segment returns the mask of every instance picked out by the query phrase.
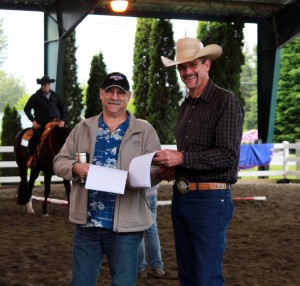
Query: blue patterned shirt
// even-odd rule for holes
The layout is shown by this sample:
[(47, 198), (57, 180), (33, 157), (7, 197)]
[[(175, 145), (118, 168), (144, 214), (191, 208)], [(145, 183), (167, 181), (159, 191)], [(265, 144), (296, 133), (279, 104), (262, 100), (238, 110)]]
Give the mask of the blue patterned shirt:
[[(98, 125), (98, 129), (96, 137), (95, 148), (94, 155), (93, 164), (105, 167), (112, 168), (117, 168), (117, 162), (120, 145), (126, 131), (129, 125), (129, 114), (126, 120), (116, 128), (114, 132), (110, 135), (110, 130), (104, 121), (102, 116), (100, 116)], [(111, 229), (113, 228), (113, 223), (114, 211), (116, 195), (112, 193), (90, 190), (88, 190), (88, 210), (87, 227), (99, 227)]]

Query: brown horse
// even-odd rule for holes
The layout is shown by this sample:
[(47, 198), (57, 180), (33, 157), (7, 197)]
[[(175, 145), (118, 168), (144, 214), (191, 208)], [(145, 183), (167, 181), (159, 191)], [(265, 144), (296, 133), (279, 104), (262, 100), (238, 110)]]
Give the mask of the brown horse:
[[(43, 214), (48, 216), (47, 209), (47, 200), (50, 194), (51, 190), (50, 184), (53, 173), (53, 160), (55, 155), (59, 152), (70, 132), (70, 130), (64, 127), (54, 126), (46, 137), (40, 147), (36, 161), (36, 166), (31, 169), (29, 182), (27, 179), (27, 175), (28, 169), (26, 165), (27, 163), (27, 157), (28, 147), (24, 146), (26, 142), (23, 137), (24, 133), (31, 128), (26, 128), (18, 133), (15, 140), (14, 149), (15, 158), (17, 163), (21, 180), (18, 189), (18, 204), (25, 205), (26, 203), (28, 213), (33, 213), (31, 197), (35, 181), (39, 175), (40, 171), (43, 171), (44, 175), (44, 191)], [(70, 181), (63, 180), (68, 201), (69, 203), (69, 197), (71, 188)]]

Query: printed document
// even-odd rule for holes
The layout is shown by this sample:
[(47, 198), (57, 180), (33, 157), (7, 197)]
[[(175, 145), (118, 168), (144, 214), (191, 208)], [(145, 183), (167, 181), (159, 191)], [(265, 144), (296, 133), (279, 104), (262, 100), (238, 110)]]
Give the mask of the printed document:
[(128, 172), (126, 171), (110, 168), (90, 164), (88, 173), (85, 186), (86, 189), (90, 189), (92, 190), (108, 192), (120, 194), (124, 194), (125, 190), (126, 181)]
[[(127, 171), (104, 167), (91, 164), (89, 168), (88, 174), (86, 179), (85, 188), (92, 190), (108, 192), (119, 194), (124, 194), (126, 185), (126, 181), (128, 173)], [(152, 160), (156, 152), (136, 157), (131, 161), (129, 168), (129, 174), (130, 186), (133, 188), (147, 188), (151, 187), (151, 180), (150, 173)]]
[(130, 164), (129, 169), (129, 175), (130, 183), (131, 187), (136, 188), (147, 188), (151, 187), (151, 179), (150, 175), (151, 163), (154, 156), (156, 152), (152, 152), (154, 153), (151, 153), (133, 158)]

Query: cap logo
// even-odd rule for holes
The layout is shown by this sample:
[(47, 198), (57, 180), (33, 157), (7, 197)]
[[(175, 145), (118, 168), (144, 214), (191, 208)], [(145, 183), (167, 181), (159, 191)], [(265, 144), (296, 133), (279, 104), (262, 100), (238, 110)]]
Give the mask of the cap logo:
[(123, 80), (123, 77), (119, 75), (113, 75), (109, 78), (114, 80), (116, 81), (121, 80)]

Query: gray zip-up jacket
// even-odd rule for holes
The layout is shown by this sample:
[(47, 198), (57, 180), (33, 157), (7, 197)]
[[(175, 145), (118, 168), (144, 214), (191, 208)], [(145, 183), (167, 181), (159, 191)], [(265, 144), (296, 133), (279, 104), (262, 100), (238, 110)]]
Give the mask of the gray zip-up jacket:
[[(99, 115), (80, 121), (71, 132), (65, 143), (58, 154), (54, 157), (54, 173), (63, 178), (72, 181), (72, 188), (70, 198), (69, 218), (71, 222), (78, 224), (85, 224), (87, 220), (88, 191), (84, 188), (84, 184), (80, 183), (80, 178), (73, 175), (72, 172), (73, 163), (75, 163), (75, 154), (85, 152), (90, 154), (90, 158), (89, 162), (93, 162), (93, 158)], [(153, 223), (152, 214), (147, 202), (146, 195), (146, 189), (136, 189), (126, 188), (124, 195), (116, 195), (115, 211), (114, 216), (113, 231), (118, 232), (129, 232), (142, 231), (150, 227)], [(128, 171), (130, 162), (134, 157), (160, 150), (161, 148), (158, 136), (155, 130), (147, 121), (136, 118), (130, 114), (130, 122), (120, 146), (117, 169)], [(151, 167), (151, 185), (154, 186), (160, 182), (160, 178), (157, 167)]]

